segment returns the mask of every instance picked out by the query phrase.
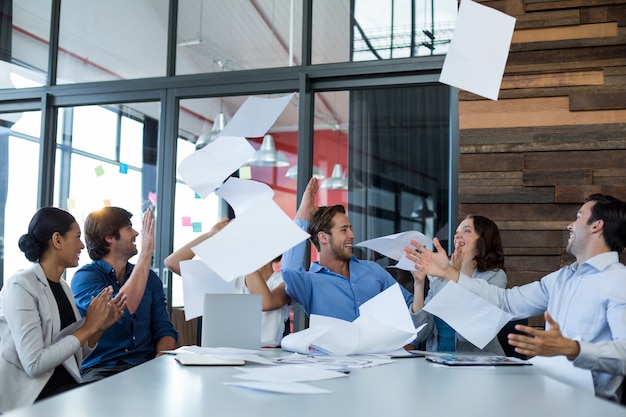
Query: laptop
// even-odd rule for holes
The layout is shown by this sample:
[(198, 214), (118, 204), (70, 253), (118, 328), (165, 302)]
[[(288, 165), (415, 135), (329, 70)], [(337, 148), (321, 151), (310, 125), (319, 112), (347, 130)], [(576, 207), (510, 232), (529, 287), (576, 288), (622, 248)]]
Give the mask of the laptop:
[(201, 347), (225, 347), (247, 349), (259, 349), (261, 345), (262, 313), (262, 298), (260, 294), (211, 294), (204, 294), (202, 325), (201, 330)]

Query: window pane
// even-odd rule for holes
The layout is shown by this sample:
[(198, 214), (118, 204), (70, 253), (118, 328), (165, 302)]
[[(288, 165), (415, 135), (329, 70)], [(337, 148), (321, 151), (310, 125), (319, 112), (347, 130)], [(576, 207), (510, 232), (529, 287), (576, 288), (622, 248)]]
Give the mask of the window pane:
[[(157, 169), (156, 164), (156, 151), (158, 135), (158, 112), (143, 113), (139, 110), (158, 109), (157, 103), (131, 104), (120, 105), (90, 106), (59, 109), (59, 136), (57, 143), (55, 186), (55, 201), (58, 206), (70, 210), (82, 227), (84, 220), (89, 213), (104, 206), (119, 206), (133, 213), (132, 221), (137, 231), (141, 230), (142, 213), (148, 207), (154, 208), (157, 199), (156, 192)], [(81, 254), (79, 266), (91, 262), (85, 249)], [(87, 125), (98, 130), (98, 134), (87, 135), (86, 130)], [(67, 270), (67, 279), (70, 280), (76, 269)], [(79, 140), (80, 147), (72, 146), (77, 136), (81, 136)], [(121, 159), (119, 149), (124, 149), (125, 160)], [(138, 238), (138, 248), (140, 246), (141, 234)]]
[[(287, 171), (297, 163), (297, 134), (298, 116), (297, 99), (293, 98), (274, 124), (268, 133), (272, 136), (276, 150), (284, 156), (289, 165), (281, 166), (262, 166), (250, 164), (245, 164), (250, 179), (265, 183), (273, 189), (275, 202), (291, 217), (295, 217), (295, 192), (296, 182), (293, 177), (287, 176)], [(249, 96), (234, 96), (236, 97), (209, 98), (181, 100), (179, 116), (179, 136), (177, 148), (177, 167), (189, 155), (210, 143), (219, 113), (223, 113), (226, 125)], [(203, 200), (185, 184), (182, 178), (177, 175), (177, 182), (175, 200), (174, 237), (173, 245), (175, 250), (207, 231), (220, 219), (234, 214), (228, 212), (228, 206), (212, 194)], [(182, 282), (179, 276), (173, 274), (172, 285), (173, 301), (175, 306), (182, 306)], [(249, 138), (250, 143), (257, 151), (261, 146), (263, 138)], [(234, 175), (241, 175), (238, 170)], [(264, 96), (264, 98), (270, 98), (275, 96)]]
[[(343, 204), (347, 207), (356, 242), (409, 230), (418, 230), (431, 237), (444, 233), (440, 240), (448, 240), (445, 231), (449, 201), (448, 178), (449, 136), (449, 87), (440, 85), (434, 86), (422, 86), (325, 93), (316, 95), (316, 119), (324, 122), (315, 124), (314, 163), (328, 177), (320, 182), (319, 205)], [(369, 256), (360, 249), (356, 249), (357, 256), (369, 259), (379, 257), (376, 253)], [(391, 260), (380, 259), (384, 266)]]
[(63, 0), (61, 7), (57, 84), (165, 76), (166, 60), (168, 0), (137, 0), (130, 2), (122, 0), (94, 1), (72, 0)]
[(417, 56), (446, 54), (452, 35), (456, 18), (458, 1), (454, 0), (380, 0), (354, 0), (353, 25), (351, 25), (351, 13), (350, 6), (353, 0), (316, 0), (313, 4), (313, 47), (312, 64), (390, 59)]
[(14, 273), (30, 264), (18, 246), (19, 237), (28, 232), (28, 225), (37, 208), (37, 192), (39, 171), (37, 163), (25, 163), (25, 161), (31, 161), (39, 155), (39, 137), (27, 134), (31, 129), (40, 125), (41, 112), (29, 112), (25, 113), (0, 114), (0, 285)]
[(0, 2), (0, 27), (12, 27), (10, 31), (3, 31), (0, 35), (0, 88), (20, 88), (42, 86), (47, 82), (48, 52), (50, 28), (51, 0), (14, 0)]
[(285, 0), (259, 0), (251, 2), (247, 0), (197, 0), (179, 2), (177, 44), (177, 59), (176, 70), (177, 74), (187, 74), (291, 66), (301, 64), (302, 1)]

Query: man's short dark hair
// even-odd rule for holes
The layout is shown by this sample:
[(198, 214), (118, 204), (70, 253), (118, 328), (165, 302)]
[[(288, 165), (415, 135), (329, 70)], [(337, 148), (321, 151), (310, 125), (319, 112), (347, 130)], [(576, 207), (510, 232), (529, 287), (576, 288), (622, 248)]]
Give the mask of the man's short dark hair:
[(621, 253), (626, 245), (626, 204), (620, 200), (609, 195), (599, 194), (592, 194), (586, 200), (586, 202), (595, 201), (591, 209), (591, 213), (588, 224), (598, 220), (603, 220), (604, 223), (603, 236), (607, 245), (613, 251)]
[(109, 253), (110, 249), (108, 244), (106, 238), (112, 236), (116, 239), (120, 238), (119, 230), (132, 224), (131, 219), (132, 213), (122, 208), (116, 207), (105, 207), (89, 214), (86, 219), (84, 225), (85, 241), (88, 253), (92, 260), (99, 260)]
[(319, 252), (320, 248), (320, 244), (317, 236), (320, 231), (329, 233), (334, 225), (333, 220), (334, 216), (338, 213), (343, 213), (344, 215), (346, 211), (344, 205), (335, 205), (331, 206), (322, 206), (314, 213), (309, 221), (308, 232), (311, 236), (310, 239), (312, 243)]

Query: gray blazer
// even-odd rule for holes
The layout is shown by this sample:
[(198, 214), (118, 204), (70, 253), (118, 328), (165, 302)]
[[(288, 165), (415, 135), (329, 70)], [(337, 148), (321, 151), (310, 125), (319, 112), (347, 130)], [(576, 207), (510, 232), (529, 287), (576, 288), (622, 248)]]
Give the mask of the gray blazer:
[(30, 267), (16, 273), (6, 282), (0, 293), (0, 412), (5, 412), (11, 409), (32, 404), (40, 393), (58, 365), (63, 364), (75, 379), (80, 383), (80, 365), (84, 356), (91, 352), (86, 343), (81, 347), (77, 338), (70, 334), (83, 323), (75, 304), (73, 293), (65, 281), (61, 279), (61, 284), (72, 305), (77, 322), (60, 332), (61, 323), (57, 304), (44, 272), (37, 262)]

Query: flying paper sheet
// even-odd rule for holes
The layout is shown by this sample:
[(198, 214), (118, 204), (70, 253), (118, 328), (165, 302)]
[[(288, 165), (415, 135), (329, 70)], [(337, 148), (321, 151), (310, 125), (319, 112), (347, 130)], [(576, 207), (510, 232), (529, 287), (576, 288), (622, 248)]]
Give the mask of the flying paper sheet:
[(298, 227), (271, 198), (258, 198), (252, 202), (245, 202), (248, 208), (240, 213), (215, 235), (192, 248), (195, 254), (224, 280), (231, 281), (258, 269), (286, 251), (309, 237), (309, 234)]
[(514, 317), (510, 314), (505, 312), (497, 307), (454, 282), (450, 281), (424, 306), (425, 310), (445, 321), (457, 332), (474, 345), (481, 349), (497, 336), (498, 331), (509, 321)]
[(405, 257), (404, 247), (414, 247), (409, 243), (412, 239), (425, 246), (432, 244), (432, 240), (419, 231), (408, 231), (403, 232), (367, 240), (354, 245), (358, 247), (365, 247), (380, 253), (385, 256), (398, 261), (397, 265), (391, 266), (404, 270), (411, 271), (415, 270), (414, 264)]
[(231, 177), (215, 191), (215, 194), (227, 201), (230, 206), (232, 207), (236, 217), (240, 215), (247, 209), (253, 205), (257, 200), (263, 198), (268, 199), (272, 199), (274, 194), (273, 190), (267, 185), (261, 182)]
[(360, 316), (352, 322), (330, 317), (310, 315), (310, 328), (285, 336), (280, 343), (283, 349), (306, 354), (314, 350), (328, 354), (345, 355), (377, 353), (382, 354), (395, 351), (414, 340), (421, 327), (416, 330), (398, 284), (395, 284), (360, 306)]
[(225, 136), (238, 136), (250, 138), (254, 138), (264, 136), (275, 122), (296, 92), (277, 98), (269, 98), (249, 97), (237, 111), (219, 134), (218, 137)]
[(463, 0), (460, 6), (452, 40), (442, 68), (439, 80), (442, 83), (457, 87), (493, 100), (497, 100), (514, 29), (516, 19), (492, 8), (474, 2), (470, 0)]
[(204, 198), (216, 189), (227, 178), (250, 158), (254, 154), (255, 150), (244, 137), (233, 137), (221, 136), (203, 148), (191, 154), (181, 161), (178, 171), (181, 176), (189, 187), (194, 190), (197, 194)]
[(199, 260), (186, 260), (180, 262), (180, 267), (183, 286), (183, 297), (185, 309), (185, 318), (187, 321), (200, 316), (203, 314), (204, 293), (235, 293), (234, 283), (225, 281), (221, 278), (203, 262)]

